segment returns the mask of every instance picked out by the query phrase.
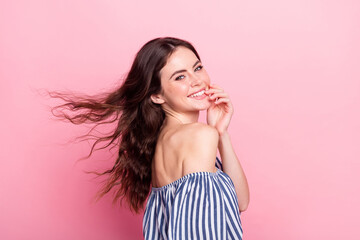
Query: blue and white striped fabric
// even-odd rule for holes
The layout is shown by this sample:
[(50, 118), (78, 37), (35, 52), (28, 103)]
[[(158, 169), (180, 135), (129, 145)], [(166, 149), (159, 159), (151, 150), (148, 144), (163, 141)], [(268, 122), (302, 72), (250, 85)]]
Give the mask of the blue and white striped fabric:
[(200, 239), (215, 239), (219, 240), (242, 239), (243, 232), (241, 222), (237, 198), (234, 186), (232, 181), (228, 175), (222, 171), (222, 164), (217, 157), (216, 162), (217, 172), (197, 172), (188, 174), (177, 180), (167, 185), (160, 188), (152, 188), (147, 202), (143, 220), (143, 234), (145, 239), (185, 240)]

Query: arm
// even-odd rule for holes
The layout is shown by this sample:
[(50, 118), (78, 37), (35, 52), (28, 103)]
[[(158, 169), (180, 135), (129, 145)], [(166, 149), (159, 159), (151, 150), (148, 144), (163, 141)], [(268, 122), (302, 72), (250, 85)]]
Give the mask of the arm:
[(234, 151), (231, 141), (230, 137), (227, 130), (220, 135), (219, 140), (219, 144), (218, 146), (222, 161), (223, 171), (230, 176), (234, 184), (238, 200), (239, 208), (241, 212), (246, 210), (249, 202), (249, 189), (246, 177), (241, 165)]
[(234, 184), (238, 200), (239, 206), (239, 211), (245, 211), (248, 205), (249, 201), (249, 189), (246, 177), (239, 161), (234, 151), (231, 141), (230, 137), (227, 131), (233, 112), (233, 107), (230, 99), (227, 93), (224, 92), (223, 89), (216, 85), (210, 85), (210, 89), (205, 92), (205, 94), (209, 95), (209, 99), (214, 101), (207, 111), (207, 121), (209, 125), (214, 127), (217, 129), (219, 136), (218, 148), (222, 159), (223, 171), (230, 176)]

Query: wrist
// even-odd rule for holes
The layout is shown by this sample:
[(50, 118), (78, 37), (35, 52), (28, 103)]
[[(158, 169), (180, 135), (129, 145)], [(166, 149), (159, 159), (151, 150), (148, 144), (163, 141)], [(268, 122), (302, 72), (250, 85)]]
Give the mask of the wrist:
[(230, 137), (228, 131), (226, 130), (222, 132), (219, 132), (219, 142), (223, 142), (222, 141), (229, 138)]

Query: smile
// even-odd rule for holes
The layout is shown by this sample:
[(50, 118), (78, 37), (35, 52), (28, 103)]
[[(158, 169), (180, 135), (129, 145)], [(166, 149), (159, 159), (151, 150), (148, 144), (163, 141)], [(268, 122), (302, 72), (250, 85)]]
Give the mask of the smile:
[(205, 91), (206, 90), (203, 90), (199, 92), (191, 95), (188, 97), (198, 97), (204, 95)]

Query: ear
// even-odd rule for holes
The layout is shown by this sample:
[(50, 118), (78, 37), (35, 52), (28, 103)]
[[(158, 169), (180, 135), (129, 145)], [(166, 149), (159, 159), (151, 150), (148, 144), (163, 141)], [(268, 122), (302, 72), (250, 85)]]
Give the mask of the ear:
[(165, 101), (162, 96), (163, 95), (157, 94), (153, 94), (152, 96), (151, 94), (151, 99), (153, 103), (158, 104), (163, 104)]

